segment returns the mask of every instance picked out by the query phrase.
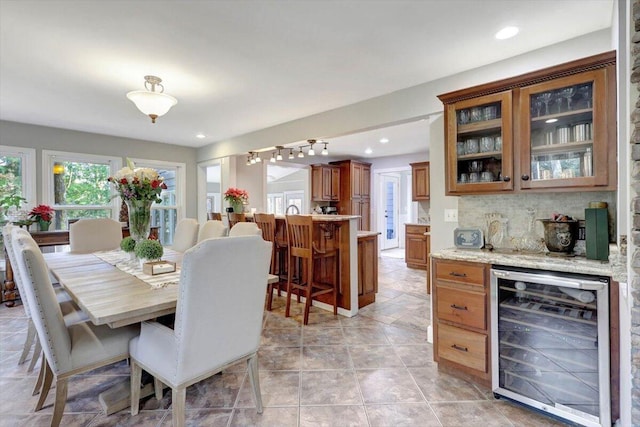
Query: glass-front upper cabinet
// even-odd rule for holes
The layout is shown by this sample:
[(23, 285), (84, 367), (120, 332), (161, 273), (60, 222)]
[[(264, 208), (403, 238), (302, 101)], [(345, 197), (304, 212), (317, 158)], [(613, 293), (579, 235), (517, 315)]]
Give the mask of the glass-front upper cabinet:
[(519, 141), (521, 145), (520, 166), (520, 185), (521, 189), (606, 186), (608, 182), (608, 144), (606, 86), (605, 70), (601, 69), (577, 74), (525, 87), (520, 90), (519, 115), (521, 119)]
[(457, 102), (446, 105), (447, 139), (447, 194), (478, 192), (495, 192), (513, 189), (512, 173), (513, 169), (512, 142), (512, 91), (507, 91)]

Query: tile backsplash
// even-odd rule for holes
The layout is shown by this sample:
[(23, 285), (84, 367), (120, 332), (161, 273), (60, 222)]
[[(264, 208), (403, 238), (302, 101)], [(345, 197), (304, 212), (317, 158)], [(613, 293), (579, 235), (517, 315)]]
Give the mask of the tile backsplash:
[[(458, 203), (459, 227), (480, 227), (486, 232), (485, 221), (485, 214), (492, 213), (498, 213), (508, 220), (508, 236), (513, 237), (521, 236), (527, 229), (526, 216), (526, 209), (531, 208), (536, 209), (536, 218), (550, 218), (551, 214), (555, 212), (565, 214), (581, 220), (585, 219), (584, 209), (588, 207), (590, 201), (603, 201), (608, 203), (609, 223), (609, 235), (610, 241), (616, 241), (616, 229), (615, 225), (616, 209), (616, 192), (580, 192), (576, 191), (571, 193), (550, 193), (508, 194), (470, 196), (460, 196)], [(542, 224), (536, 220), (536, 234), (542, 237), (544, 233)]]

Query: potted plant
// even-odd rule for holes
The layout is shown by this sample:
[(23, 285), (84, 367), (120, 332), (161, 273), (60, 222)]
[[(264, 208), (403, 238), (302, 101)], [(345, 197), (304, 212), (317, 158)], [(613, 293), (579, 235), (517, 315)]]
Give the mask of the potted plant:
[(224, 194), (224, 199), (232, 206), (235, 213), (242, 213), (244, 209), (244, 203), (248, 202), (248, 193), (244, 190), (236, 188), (228, 188)]
[(40, 231), (48, 231), (54, 213), (54, 209), (47, 205), (42, 204), (35, 207), (29, 212), (29, 216), (31, 220), (38, 223)]
[(128, 236), (121, 240), (120, 247), (121, 249), (128, 254), (129, 254), (130, 260), (134, 260), (135, 258), (135, 253), (136, 241), (130, 236)]
[(144, 239), (136, 243), (134, 251), (136, 255), (139, 259), (141, 268), (145, 262), (158, 260), (162, 257), (163, 253), (163, 248), (160, 242), (156, 240)]

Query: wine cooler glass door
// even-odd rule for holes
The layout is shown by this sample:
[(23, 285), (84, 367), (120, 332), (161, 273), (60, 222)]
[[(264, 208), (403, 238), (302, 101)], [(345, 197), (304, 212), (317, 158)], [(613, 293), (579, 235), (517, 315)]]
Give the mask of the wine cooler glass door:
[(589, 426), (610, 425), (608, 287), (600, 278), (589, 276), (563, 275), (533, 270), (515, 271), (491, 269), (492, 359), (492, 386), (494, 393), (516, 400), (560, 417)]

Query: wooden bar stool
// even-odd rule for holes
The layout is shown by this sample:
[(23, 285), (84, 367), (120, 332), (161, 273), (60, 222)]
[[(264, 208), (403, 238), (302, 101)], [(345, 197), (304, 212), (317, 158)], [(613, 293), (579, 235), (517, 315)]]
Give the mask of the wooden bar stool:
[(246, 222), (246, 218), (244, 213), (239, 213), (229, 212), (228, 215), (229, 227), (229, 231), (236, 223), (241, 222)]
[(222, 219), (221, 213), (217, 212), (208, 212), (207, 215), (208, 220), (214, 220), (221, 221)]
[(279, 276), (280, 280), (275, 283), (269, 283), (267, 291), (267, 310), (272, 311), (272, 298), (274, 288), (277, 288), (278, 296), (281, 296), (281, 291), (286, 285), (286, 280), (282, 280), (281, 276), (281, 271), (279, 267), (278, 259), (282, 257), (281, 251), (287, 248), (280, 248), (276, 240), (276, 222), (274, 214), (256, 213), (254, 216), (254, 221), (258, 227), (262, 230), (262, 236), (264, 240), (272, 243), (272, 255), (271, 260), (270, 273)]
[[(308, 215), (286, 215), (289, 246), (289, 259), (287, 289), (287, 300), (285, 316), (289, 318), (291, 298), (292, 293), (296, 291), (298, 302), (302, 293), (306, 297), (303, 324), (308, 325), (309, 312), (313, 298), (328, 293), (332, 293), (334, 314), (337, 315), (337, 294), (340, 284), (339, 249), (323, 250), (318, 249), (314, 242), (312, 217)], [(322, 282), (316, 279), (314, 268), (316, 261), (323, 258), (334, 258), (335, 274), (333, 283)], [(300, 261), (301, 266), (297, 279), (293, 277), (295, 261)]]

